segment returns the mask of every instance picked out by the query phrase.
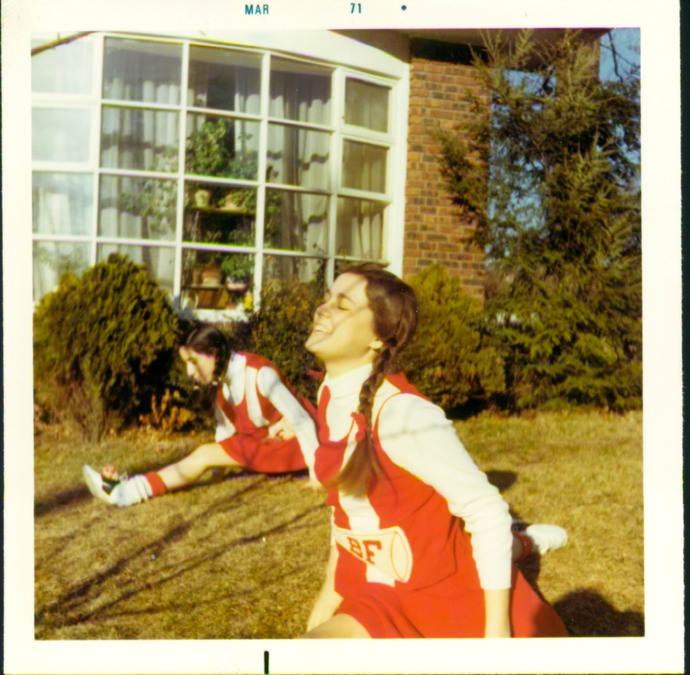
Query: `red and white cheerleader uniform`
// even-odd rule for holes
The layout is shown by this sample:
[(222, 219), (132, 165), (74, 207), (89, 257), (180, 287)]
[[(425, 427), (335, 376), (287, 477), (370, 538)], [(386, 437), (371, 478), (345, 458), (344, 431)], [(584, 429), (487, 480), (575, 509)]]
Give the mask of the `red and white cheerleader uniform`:
[[(313, 405), (293, 392), (276, 366), (269, 361), (255, 354), (234, 352), (225, 374), (217, 389), (215, 411), (217, 424), (215, 439), (234, 460), (244, 467), (260, 473), (281, 473), (313, 468), (313, 458), (318, 443), (314, 420), (315, 413)], [(286, 439), (268, 438), (268, 427), (284, 417), (294, 432), (294, 437)]]
[(327, 377), (320, 391), (317, 422), (320, 443), (315, 462), (315, 475), (328, 489), (327, 503), (333, 507), (333, 536), (339, 550), (334, 589), (344, 598), (336, 613), (352, 615), (373, 638), (442, 637), (482, 637), (484, 633), (484, 589), (511, 589), (511, 624), (514, 637), (567, 635), (564, 625), (553, 609), (537, 594), (511, 562), (512, 536), (508, 505), (473, 462), (442, 410), (423, 397), (402, 375), (388, 376), (377, 392), (372, 416), (374, 449), (382, 471), (374, 488), (362, 497), (355, 497), (328, 486), (353, 453), (361, 419), (351, 413), (357, 409), (360, 387), (371, 371), (368, 365), (333, 379)]

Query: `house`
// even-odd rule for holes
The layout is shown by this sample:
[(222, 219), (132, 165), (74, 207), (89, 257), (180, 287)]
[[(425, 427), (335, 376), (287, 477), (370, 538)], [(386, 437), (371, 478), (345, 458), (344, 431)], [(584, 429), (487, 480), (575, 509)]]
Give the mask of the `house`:
[[(469, 30), (419, 31), (379, 30), (242, 33), (135, 34), (96, 32), (70, 36), (34, 35), (32, 45), (32, 132), (34, 301), (55, 287), (64, 270), (79, 271), (117, 251), (142, 264), (182, 309), (204, 319), (240, 319), (267, 280), (331, 279), (338, 267), (352, 261), (375, 260), (405, 277), (438, 260), (461, 279), (469, 294), (482, 297), (483, 255), (468, 240), (473, 223), (463, 221), (446, 195), (440, 175), (434, 130), (466, 127), (473, 120), (467, 92), (485, 97), (472, 64), (472, 49), (481, 47), (481, 33)], [(552, 40), (559, 30), (538, 31), (539, 40)], [(605, 32), (590, 30), (590, 38)]]

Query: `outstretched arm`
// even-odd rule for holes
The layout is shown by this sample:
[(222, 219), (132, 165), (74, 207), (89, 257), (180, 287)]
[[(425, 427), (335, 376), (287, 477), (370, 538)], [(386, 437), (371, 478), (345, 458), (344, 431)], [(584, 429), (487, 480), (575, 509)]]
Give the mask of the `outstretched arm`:
[(292, 392), (285, 385), (273, 368), (264, 367), (259, 370), (257, 381), (259, 390), (283, 416), (284, 422), (273, 431), (282, 431), (283, 437), (289, 437), (292, 433), (296, 436), (305, 459), (311, 471), (313, 467), (314, 456), (318, 443), (315, 424), (312, 418)]

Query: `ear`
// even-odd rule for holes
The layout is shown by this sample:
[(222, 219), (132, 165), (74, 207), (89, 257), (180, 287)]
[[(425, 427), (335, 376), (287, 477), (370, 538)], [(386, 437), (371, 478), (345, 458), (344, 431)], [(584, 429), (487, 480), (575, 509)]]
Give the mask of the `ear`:
[(379, 351), (383, 347), (383, 343), (380, 339), (376, 338), (370, 343), (369, 347), (374, 351)]

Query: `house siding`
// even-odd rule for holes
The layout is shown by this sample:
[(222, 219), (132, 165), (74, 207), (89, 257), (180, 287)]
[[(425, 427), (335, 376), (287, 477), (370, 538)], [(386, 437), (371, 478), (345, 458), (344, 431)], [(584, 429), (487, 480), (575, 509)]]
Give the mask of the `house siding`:
[(480, 300), (484, 298), (484, 258), (481, 250), (468, 241), (474, 231), (474, 223), (453, 204), (445, 188), (441, 174), (439, 160), (441, 148), (433, 133), (440, 129), (446, 130), (467, 129), (476, 116), (465, 96), (469, 91), (487, 101), (489, 100), (470, 61), (469, 54), (446, 51), (439, 54), (436, 49), (430, 50), (427, 45), (413, 45), (410, 61), (410, 82), (407, 167), (403, 272), (406, 277), (417, 273), (435, 262), (441, 262), (453, 276), (460, 277), (464, 289), (472, 296)]

